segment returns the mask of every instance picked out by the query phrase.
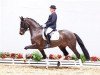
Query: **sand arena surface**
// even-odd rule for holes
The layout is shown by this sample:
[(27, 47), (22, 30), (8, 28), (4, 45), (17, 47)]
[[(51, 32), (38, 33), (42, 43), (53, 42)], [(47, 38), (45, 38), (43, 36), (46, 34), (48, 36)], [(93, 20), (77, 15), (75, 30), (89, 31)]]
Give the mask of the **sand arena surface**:
[(0, 75), (100, 75), (100, 66), (95, 67), (97, 66), (93, 67), (82, 67), (81, 69), (79, 68), (73, 67), (59, 68), (50, 68), (46, 69), (45, 67), (36, 67), (25, 65), (14, 65), (0, 64)]

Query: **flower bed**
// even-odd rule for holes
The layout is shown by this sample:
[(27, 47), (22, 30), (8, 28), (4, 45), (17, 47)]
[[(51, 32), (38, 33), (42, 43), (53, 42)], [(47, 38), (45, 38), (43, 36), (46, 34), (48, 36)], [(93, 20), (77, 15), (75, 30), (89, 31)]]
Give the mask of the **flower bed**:
[(5, 58), (9, 58), (18, 59), (22, 59), (23, 57), (24, 56), (20, 53), (14, 53), (4, 52), (0, 52), (0, 58), (4, 59)]
[[(14, 53), (4, 52), (0, 52), (0, 58), (4, 59), (7, 58), (19, 59), (23, 59), (23, 54), (19, 53)], [(38, 52), (36, 52), (38, 51), (34, 52), (30, 54), (26, 54), (26, 59), (32, 59), (36, 61), (40, 61), (42, 59), (42, 55)], [(55, 54), (54, 56), (54, 54), (50, 54), (49, 57), (49, 59), (56, 60), (58, 59), (62, 59), (63, 56), (59, 54)], [(74, 55), (70, 56), (67, 56), (63, 59), (66, 60), (78, 60), (76, 56)], [(92, 56), (91, 55), (90, 60), (94, 62), (96, 61), (100, 61), (100, 57)], [(81, 58), (82, 62), (85, 62), (86, 60), (83, 54), (81, 54)]]
[[(49, 55), (49, 59), (61, 59), (62, 57), (62, 55), (58, 54), (55, 55), (51, 54)], [(67, 56), (63, 59), (66, 60), (78, 60), (78, 58), (74, 55), (70, 56)], [(92, 56), (90, 57), (90, 61), (96, 62), (94, 61), (100, 61), (100, 57)], [(82, 54), (80, 55), (82, 62), (85, 62), (86, 60), (84, 55)]]
[(59, 54), (55, 55), (51, 54), (49, 55), (49, 59), (59, 59), (63, 57)]

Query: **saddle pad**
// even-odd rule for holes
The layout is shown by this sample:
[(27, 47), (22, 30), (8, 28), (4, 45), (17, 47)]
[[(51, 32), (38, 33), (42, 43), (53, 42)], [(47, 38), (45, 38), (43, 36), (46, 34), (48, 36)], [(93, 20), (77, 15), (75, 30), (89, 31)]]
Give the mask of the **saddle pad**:
[[(54, 31), (50, 34), (51, 36), (50, 40), (59, 40), (59, 32), (58, 31)], [(42, 35), (43, 39), (46, 40), (46, 38), (44, 34), (44, 30), (43, 28)]]

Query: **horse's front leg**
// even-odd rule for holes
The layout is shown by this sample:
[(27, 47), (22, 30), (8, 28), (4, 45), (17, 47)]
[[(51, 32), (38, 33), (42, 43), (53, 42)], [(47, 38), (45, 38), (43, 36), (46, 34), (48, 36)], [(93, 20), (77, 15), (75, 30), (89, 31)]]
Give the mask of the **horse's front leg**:
[(37, 47), (35, 42), (34, 44), (27, 46), (23, 49), (27, 49), (25, 50), (29, 49), (36, 49)]

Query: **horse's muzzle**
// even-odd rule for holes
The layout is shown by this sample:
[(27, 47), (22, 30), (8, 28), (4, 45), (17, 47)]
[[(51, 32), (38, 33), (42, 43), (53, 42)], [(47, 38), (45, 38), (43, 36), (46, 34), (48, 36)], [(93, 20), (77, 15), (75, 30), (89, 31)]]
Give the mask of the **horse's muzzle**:
[(23, 32), (19, 32), (20, 36), (21, 35), (25, 34)]

